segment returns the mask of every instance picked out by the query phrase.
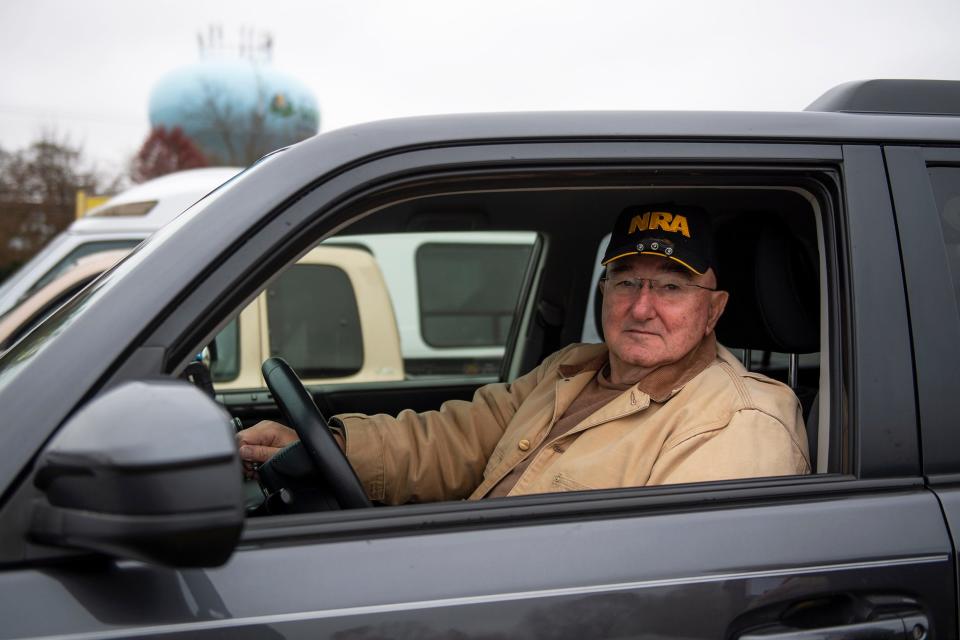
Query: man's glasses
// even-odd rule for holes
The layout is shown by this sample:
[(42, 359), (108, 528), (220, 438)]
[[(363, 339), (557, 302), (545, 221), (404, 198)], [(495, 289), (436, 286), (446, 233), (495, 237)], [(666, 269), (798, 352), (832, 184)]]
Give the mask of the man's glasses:
[(678, 301), (693, 295), (696, 289), (701, 289), (709, 291), (716, 291), (716, 289), (690, 283), (679, 277), (666, 277), (653, 279), (614, 275), (616, 276), (601, 278), (600, 285), (606, 295), (610, 296), (619, 301), (632, 301), (639, 297), (645, 283), (651, 295), (657, 299), (667, 301)]

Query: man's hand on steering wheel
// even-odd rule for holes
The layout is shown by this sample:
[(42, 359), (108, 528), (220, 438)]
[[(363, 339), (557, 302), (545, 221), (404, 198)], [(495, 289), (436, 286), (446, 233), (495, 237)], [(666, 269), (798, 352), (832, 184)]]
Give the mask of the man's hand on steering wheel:
[(264, 378), (285, 420), (291, 428), (273, 422), (263, 422), (237, 436), (241, 448), (240, 457), (245, 460), (245, 472), (253, 474), (253, 463), (269, 461), (259, 474), (262, 482), (264, 473), (272, 476), (274, 462), (284, 465), (288, 460), (295, 461), (296, 475), (303, 475), (304, 467), (317, 472), (321, 481), (328, 488), (341, 508), (352, 508), (372, 506), (358, 477), (345, 456), (343, 443), (329, 430), (327, 421), (294, 371), (283, 359), (274, 357), (266, 360), (261, 368)]
[(244, 469), (244, 475), (249, 478), (255, 477), (255, 465), (264, 463), (285, 447), (299, 439), (295, 431), (289, 427), (273, 421), (265, 420), (236, 434), (236, 439)]

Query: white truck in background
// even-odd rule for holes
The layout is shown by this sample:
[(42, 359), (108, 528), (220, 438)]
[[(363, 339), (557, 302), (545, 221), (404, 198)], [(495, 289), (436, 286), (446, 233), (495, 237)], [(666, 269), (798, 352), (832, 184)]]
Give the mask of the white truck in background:
[(0, 314), (5, 313), (26, 297), (43, 287), (84, 256), (108, 250), (131, 249), (191, 205), (240, 172), (238, 167), (211, 167), (182, 171), (166, 175), (130, 188), (88, 212), (51, 240), (44, 248), (0, 285)]
[[(310, 385), (404, 380), (403, 362), (393, 309), (380, 268), (369, 252), (347, 247), (318, 247), (309, 252), (252, 301), (219, 333), (209, 351), (211, 370), (215, 391), (225, 393), (241, 389), (261, 389), (265, 386), (259, 368), (264, 359), (273, 356), (284, 356)], [(84, 287), (127, 255), (130, 249), (99, 251), (78, 259), (45, 285), (29, 295), (19, 304), (0, 317), (0, 354), (6, 350)]]
[[(438, 375), (496, 376), (522, 282), (514, 276), (530, 258), (535, 233), (500, 232), (434, 232), (335, 236), (316, 247), (280, 277), (217, 336), (213, 378), (217, 390), (264, 388), (258, 365), (273, 354), (285, 357), (308, 383), (374, 381)], [(140, 184), (114, 197), (76, 221), (0, 287), (0, 315), (37, 292), (89, 255), (114, 250), (129, 250), (183, 211), (241, 171), (234, 166), (180, 171)], [(338, 351), (360, 354), (350, 362), (330, 362), (332, 351), (313, 339), (327, 317), (311, 304), (317, 301), (333, 302), (342, 323), (354, 319), (360, 333), (342, 332), (342, 339), (360, 347)], [(501, 269), (505, 277), (493, 280), (469, 276)], [(312, 317), (318, 328), (311, 331), (306, 320)], [(359, 317), (347, 308), (356, 301)]]
[(381, 269), (369, 253), (355, 248), (321, 246), (312, 250), (286, 270), (237, 315), (215, 338), (211, 369), (213, 385), (218, 393), (265, 388), (259, 367), (266, 358), (277, 356), (285, 358), (306, 384), (332, 384), (402, 380), (405, 376), (396, 321)]
[[(379, 263), (391, 297), (398, 325), (405, 368), (409, 377), (436, 375), (498, 375), (522, 282), (518, 276), (529, 261), (536, 237), (533, 232), (426, 232), (333, 236), (321, 246), (351, 246), (368, 250)], [(490, 278), (490, 273), (498, 273), (500, 277)]]

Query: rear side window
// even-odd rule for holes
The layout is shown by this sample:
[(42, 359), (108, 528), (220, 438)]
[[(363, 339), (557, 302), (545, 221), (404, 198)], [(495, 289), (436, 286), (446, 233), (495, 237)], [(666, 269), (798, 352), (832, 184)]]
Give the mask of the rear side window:
[(931, 167), (928, 169), (939, 214), (942, 228), (944, 241), (957, 300), (960, 304), (960, 167)]
[(533, 246), (526, 244), (473, 244), (427, 243), (419, 248), (416, 255), (417, 282), (420, 305), (421, 332), (425, 342), (432, 347), (473, 347), (505, 345), (511, 326), (525, 271)]
[(340, 268), (328, 265), (298, 264), (285, 271), (267, 290), (267, 308), (270, 354), (285, 359), (301, 377), (312, 378), (349, 376), (359, 371), (363, 363), (363, 347), (359, 313), (353, 287), (346, 273)]

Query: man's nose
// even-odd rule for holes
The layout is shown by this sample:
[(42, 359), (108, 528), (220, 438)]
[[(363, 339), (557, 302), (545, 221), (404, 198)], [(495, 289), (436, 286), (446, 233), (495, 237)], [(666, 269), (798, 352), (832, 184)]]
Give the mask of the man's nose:
[(649, 284), (645, 282), (642, 287), (637, 291), (636, 296), (631, 305), (630, 310), (632, 317), (639, 320), (647, 320), (656, 316), (655, 299), (654, 295)]

